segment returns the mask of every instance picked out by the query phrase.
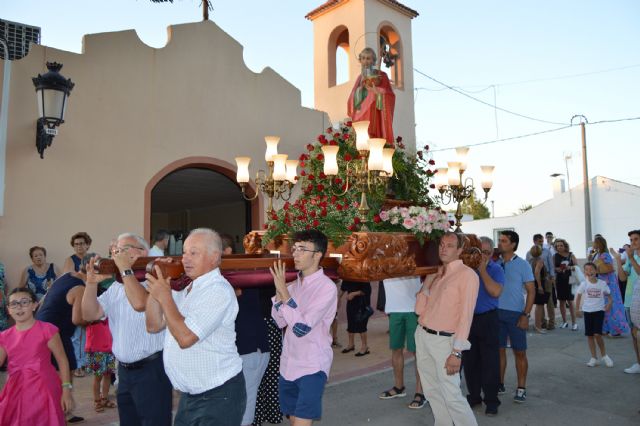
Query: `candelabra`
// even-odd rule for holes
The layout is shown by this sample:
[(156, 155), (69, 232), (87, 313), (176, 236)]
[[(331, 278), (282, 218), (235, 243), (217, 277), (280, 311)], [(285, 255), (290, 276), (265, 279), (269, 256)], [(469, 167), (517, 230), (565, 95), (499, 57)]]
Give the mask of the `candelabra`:
[[(438, 168), (436, 174), (436, 187), (439, 192), (439, 200), (442, 204), (447, 205), (453, 202), (457, 203), (455, 216), (456, 220), (456, 227), (455, 232), (461, 232), (462, 207), (462, 203), (473, 196), (475, 191), (474, 180), (470, 177), (462, 178), (467, 168), (467, 161), (466, 159), (469, 149), (468, 147), (461, 147), (456, 149), (457, 161), (453, 162), (448, 162), (448, 168)], [(493, 179), (492, 174), (495, 166), (480, 166), (483, 175), (481, 185), (484, 192), (484, 198), (480, 203), (485, 204), (487, 200), (489, 192), (493, 184)]]
[[(353, 122), (353, 127), (356, 133), (356, 148), (359, 153), (359, 158), (354, 161), (347, 162), (343, 175), (345, 184), (338, 195), (344, 195), (354, 187), (360, 194), (360, 201), (358, 209), (358, 215), (365, 230), (369, 209), (367, 195), (372, 192), (386, 188), (389, 179), (393, 174), (392, 158), (395, 150), (394, 148), (384, 148), (386, 140), (382, 138), (370, 138), (368, 133), (369, 121)], [(335, 145), (326, 145), (321, 148), (324, 156), (324, 174), (328, 176), (340, 176), (337, 158), (339, 147)]]
[(260, 169), (256, 174), (255, 181), (257, 189), (255, 194), (251, 197), (247, 196), (246, 192), (246, 188), (250, 179), (249, 169), (249, 165), (251, 161), (251, 157), (236, 157), (237, 169), (236, 179), (241, 188), (243, 198), (250, 201), (255, 199), (260, 193), (264, 193), (268, 198), (268, 212), (273, 211), (273, 199), (281, 199), (285, 201), (290, 199), (292, 189), (296, 182), (297, 176), (297, 172), (298, 160), (288, 160), (287, 154), (278, 154), (277, 148), (280, 138), (276, 136), (266, 136), (265, 141), (267, 146), (265, 154), (265, 159), (268, 169), (267, 171)]

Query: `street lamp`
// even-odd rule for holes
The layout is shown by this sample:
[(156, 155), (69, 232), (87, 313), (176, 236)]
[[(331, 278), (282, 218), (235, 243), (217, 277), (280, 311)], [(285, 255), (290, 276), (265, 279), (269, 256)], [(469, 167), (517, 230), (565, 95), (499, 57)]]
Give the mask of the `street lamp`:
[(56, 62), (47, 62), (46, 65), (49, 71), (43, 75), (32, 78), (33, 83), (36, 89), (39, 117), (37, 123), (36, 146), (41, 159), (43, 156), (44, 150), (52, 144), (53, 137), (57, 135), (57, 127), (64, 122), (64, 116), (68, 98), (75, 84), (71, 80), (64, 77), (59, 72), (63, 65)]
[[(456, 221), (456, 227), (455, 232), (461, 232), (461, 220), (463, 216), (461, 208), (461, 204), (467, 199), (473, 196), (475, 189), (473, 179), (469, 177), (463, 178), (464, 173), (467, 169), (467, 158), (469, 147), (456, 148), (457, 161), (453, 162), (448, 162), (448, 168), (440, 168), (436, 170), (435, 183), (436, 187), (440, 195), (439, 200), (442, 204), (447, 205), (453, 202), (457, 203), (457, 207), (455, 215)], [(489, 192), (493, 184), (493, 174), (494, 166), (481, 166), (482, 175), (481, 186), (484, 192), (484, 198), (482, 204), (486, 203)]]
[(253, 197), (246, 196), (246, 187), (250, 180), (249, 167), (251, 157), (236, 157), (237, 171), (236, 180), (241, 188), (243, 198), (249, 201), (254, 200), (261, 192), (269, 197), (267, 212), (273, 211), (273, 198), (279, 198), (286, 201), (291, 197), (291, 191), (297, 180), (297, 172), (298, 160), (288, 160), (287, 154), (278, 154), (277, 148), (280, 138), (277, 136), (265, 136), (266, 145), (265, 158), (268, 167), (268, 171), (260, 170), (256, 173), (255, 184), (256, 182), (257, 190)]

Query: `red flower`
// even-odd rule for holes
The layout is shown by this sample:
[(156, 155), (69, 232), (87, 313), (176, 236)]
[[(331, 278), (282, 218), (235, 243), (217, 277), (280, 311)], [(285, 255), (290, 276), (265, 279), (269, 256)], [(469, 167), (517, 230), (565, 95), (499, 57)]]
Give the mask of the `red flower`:
[(375, 216), (374, 214), (373, 221), (376, 223), (380, 223), (381, 221), (381, 219), (379, 215), (377, 213)]
[(322, 217), (326, 217), (327, 215), (327, 211), (326, 209), (322, 209), (320, 215)]
[(403, 138), (401, 136), (397, 136), (396, 141), (397, 142), (399, 143), (402, 142)]
[(351, 225), (347, 228), (351, 231), (355, 231), (357, 230), (357, 226), (353, 224)]
[(327, 175), (323, 172), (320, 172), (319, 174), (319, 178), (322, 179), (326, 179)]
[(319, 203), (319, 206), (323, 208), (324, 209), (326, 209), (327, 205), (327, 201), (323, 201)]
[(342, 184), (343, 180), (340, 178), (338, 177), (334, 179), (334, 183), (337, 185), (338, 185)]
[(341, 204), (336, 204), (336, 208), (338, 211), (342, 211), (342, 209), (343, 209)]
[(361, 223), (361, 222), (360, 218), (356, 216), (355, 218), (354, 216), (354, 224), (356, 224), (356, 225)]
[(266, 222), (263, 226), (263, 229), (268, 229), (269, 226)]
[(328, 127), (326, 130), (326, 133), (330, 133), (329, 134), (333, 132), (333, 128), (332, 127)]
[(317, 155), (316, 158), (318, 161), (322, 161), (324, 159), (324, 155), (321, 153)]
[(333, 195), (331, 198), (331, 203), (334, 204), (337, 200), (337, 196)]
[(318, 184), (316, 187), (317, 191), (321, 192), (324, 191), (324, 185), (322, 184)]
[(434, 184), (430, 184), (430, 186), (428, 186), (432, 189), (435, 189), (436, 187), (436, 185)]
[(352, 160), (352, 156), (348, 153), (347, 152), (344, 156), (344, 160), (348, 162)]
[(331, 140), (329, 143), (329, 145), (335, 146), (338, 145), (338, 142), (334, 140)]
[(314, 150), (314, 146), (311, 144), (307, 144), (306, 146), (307, 150), (311, 152), (312, 151)]
[(429, 149), (429, 145), (425, 145), (424, 148), (425, 151), (428, 151)]
[(313, 174), (309, 174), (308, 177), (308, 179), (312, 181), (313, 179), (314, 181), (315, 177)]
[(335, 138), (339, 138), (340, 137), (340, 133), (337, 132), (333, 134), (334, 139)]
[(311, 211), (309, 214), (310, 216), (314, 218), (316, 217), (316, 213), (315, 211)]
[(313, 221), (312, 224), (313, 227), (318, 227), (320, 223), (319, 222), (317, 219)]
[(303, 161), (302, 160), (299, 164), (300, 167), (305, 167), (306, 165), (307, 164)]
[(301, 170), (300, 173), (301, 176), (306, 176), (306, 172), (305, 170)]
[(430, 159), (428, 163), (431, 165), (435, 165), (435, 161), (432, 159)]
[(290, 204), (287, 200), (283, 206), (284, 211), (285, 210), (289, 210), (290, 206)]
[(344, 123), (346, 127), (352, 127), (352, 121), (348, 121)]

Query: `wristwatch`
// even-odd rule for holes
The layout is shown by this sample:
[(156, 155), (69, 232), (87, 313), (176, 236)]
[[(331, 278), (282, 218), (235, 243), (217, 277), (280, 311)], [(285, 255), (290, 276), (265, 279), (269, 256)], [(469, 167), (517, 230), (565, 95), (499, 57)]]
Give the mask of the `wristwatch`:
[(132, 276), (134, 275), (134, 271), (131, 269), (125, 269), (125, 270), (121, 272), (121, 276), (124, 277), (128, 276)]
[(458, 351), (455, 351), (455, 350), (451, 352), (451, 355), (455, 356), (456, 358), (461, 359), (462, 357), (462, 353)]
[(522, 314), (520, 315), (527, 316), (525, 317), (530, 318), (530, 313), (528, 313), (522, 312)]

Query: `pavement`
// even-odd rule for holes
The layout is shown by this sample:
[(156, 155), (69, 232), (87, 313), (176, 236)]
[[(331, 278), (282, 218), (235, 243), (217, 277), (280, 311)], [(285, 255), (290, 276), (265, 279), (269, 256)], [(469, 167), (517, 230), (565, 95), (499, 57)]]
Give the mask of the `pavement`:
[[(529, 368), (526, 404), (516, 404), (512, 400), (515, 389), (515, 369), (512, 356), (509, 352), (506, 380), (507, 394), (501, 396), (502, 403), (497, 417), (485, 417), (483, 408), (474, 410), (479, 425), (581, 425), (640, 425), (640, 374), (630, 375), (622, 371), (635, 361), (630, 337), (616, 338), (605, 338), (607, 352), (615, 363), (613, 369), (600, 366), (591, 369), (585, 365), (590, 356), (582, 328), (576, 332), (566, 329), (556, 329), (544, 335), (530, 332), (528, 336), (528, 349)], [(355, 358), (354, 353), (342, 354), (340, 348), (334, 349), (334, 360), (323, 403), (324, 417), (318, 424), (334, 426), (351, 425), (434, 425), (434, 420), (428, 405), (420, 410), (407, 409), (415, 388), (414, 361), (407, 356), (405, 374), (407, 397), (381, 401), (377, 395), (393, 385), (388, 344), (388, 322), (386, 316), (377, 312), (370, 320), (368, 331), (370, 355)], [(101, 413), (93, 411), (92, 376), (74, 379), (75, 414), (86, 418), (85, 425), (118, 425), (117, 409), (107, 409)], [(342, 313), (339, 318), (339, 341), (344, 345), (347, 341), (345, 317)], [(359, 337), (356, 337), (356, 352), (359, 347)], [(174, 409), (179, 395), (175, 392)], [(110, 398), (115, 399), (113, 387)]]

